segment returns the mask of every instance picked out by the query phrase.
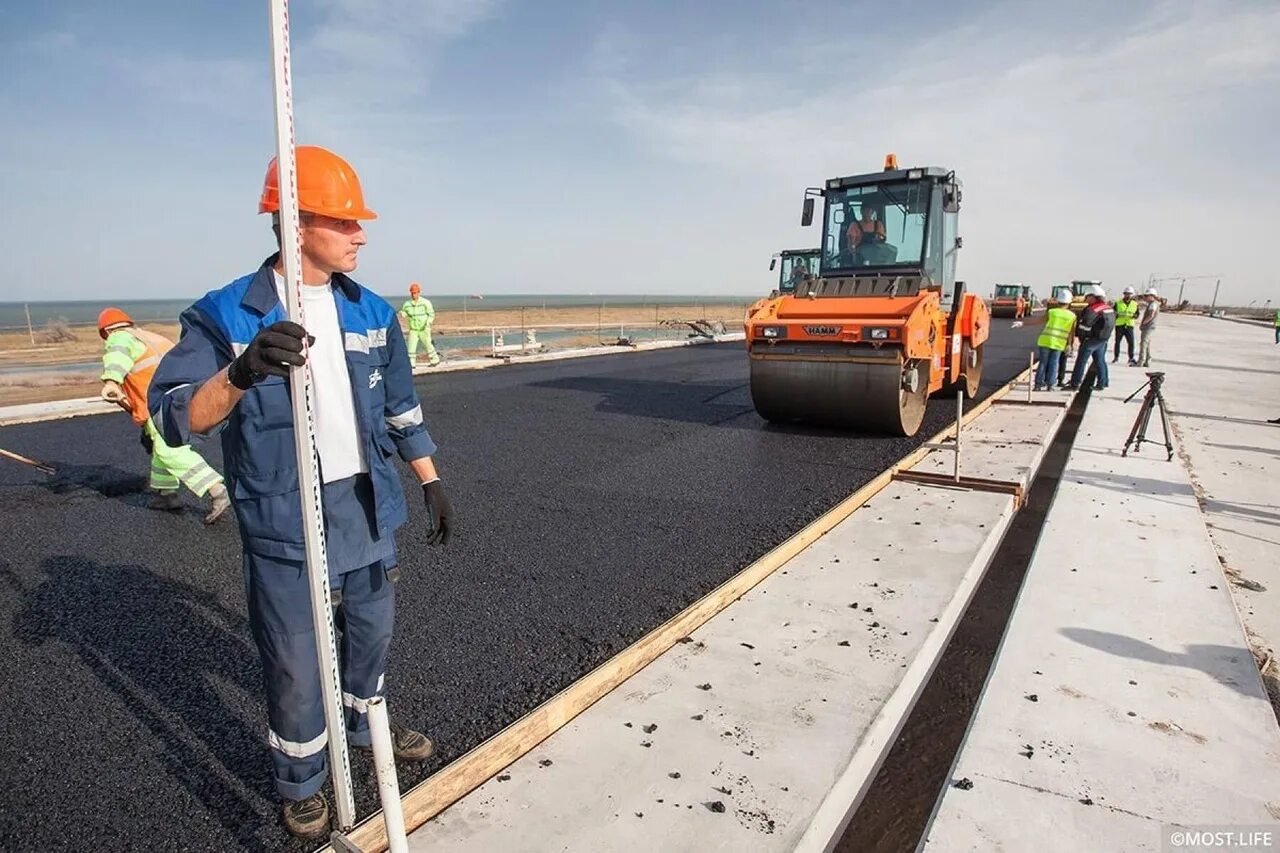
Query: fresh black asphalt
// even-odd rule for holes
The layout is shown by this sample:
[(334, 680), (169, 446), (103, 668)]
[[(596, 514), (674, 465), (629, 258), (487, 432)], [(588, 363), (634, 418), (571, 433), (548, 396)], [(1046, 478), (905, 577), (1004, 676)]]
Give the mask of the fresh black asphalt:
[[(426, 548), (420, 492), (406, 476), (412, 519), (399, 535), (402, 577), (388, 680), (392, 715), (427, 730), (438, 746), (432, 761), (400, 769), (402, 790), (477, 745), (774, 547), (948, 423), (955, 410), (952, 400), (933, 400), (918, 437), (903, 439), (769, 426), (751, 409), (742, 344), (722, 344), (422, 377), (417, 381), (430, 428), (441, 448), (437, 461), (459, 516), (459, 529), (447, 550)], [(0, 457), (0, 845), (2, 850), (303, 850), (280, 828), (266, 751), (260, 668), (246, 622), (238, 540), (232, 520), (205, 529), (194, 499), (183, 515), (145, 509), (144, 478), (149, 465), (130, 420), (119, 414), (0, 428), (0, 446), (55, 467), (54, 477)], [(1024, 368), (1037, 328), (998, 321), (986, 353), (984, 395)], [(377, 794), (368, 760), (354, 756), (361, 814), (374, 809)], [(216, 467), (222, 462), (216, 441), (198, 447)]]

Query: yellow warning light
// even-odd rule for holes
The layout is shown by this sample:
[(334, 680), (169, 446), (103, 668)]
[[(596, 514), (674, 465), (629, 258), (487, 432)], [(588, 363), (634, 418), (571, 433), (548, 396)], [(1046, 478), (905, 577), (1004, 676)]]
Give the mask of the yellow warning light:
[(895, 153), (890, 153), (886, 155), (884, 169), (886, 171), (898, 170), (898, 162)]

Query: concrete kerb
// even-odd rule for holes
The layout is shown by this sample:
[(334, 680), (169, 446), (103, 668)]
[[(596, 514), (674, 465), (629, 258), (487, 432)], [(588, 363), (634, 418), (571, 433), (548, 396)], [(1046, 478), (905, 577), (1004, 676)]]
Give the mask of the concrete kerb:
[[(413, 370), (415, 376), (488, 369), (524, 364), (667, 349), (744, 340), (744, 333), (729, 333), (713, 338), (692, 338), (686, 340), (647, 342), (625, 347), (595, 347), (546, 352), (525, 356), (514, 356), (507, 358), (480, 358), (446, 362), (434, 367), (415, 364)], [(0, 427), (91, 415), (109, 414), (120, 411), (118, 407), (94, 397), (41, 403), (35, 403), (0, 407)]]
[[(1120, 458), (1119, 450), (1138, 410), (1138, 400), (1124, 407), (1124, 390), (1101, 394), (1087, 413), (983, 694), (951, 774), (970, 782), (943, 789), (928, 830), (927, 849), (1162, 849), (1161, 826), (1270, 824), (1280, 817), (1280, 735), (1240, 627), (1239, 601), (1234, 601), (1211, 543), (1214, 515), (1196, 492), (1193, 476), (1197, 461), (1214, 477), (1217, 494), (1240, 504), (1242, 491), (1266, 487), (1266, 469), (1199, 455), (1217, 446), (1200, 438), (1187, 457), (1185, 437), (1174, 432), (1180, 461), (1166, 462), (1162, 446)], [(1250, 358), (1248, 345), (1221, 340), (1213, 325), (1170, 320), (1185, 351), (1222, 353), (1224, 365), (1171, 365), (1172, 388), (1211, 412), (1255, 413), (1265, 404), (1241, 391), (1250, 385), (1233, 368)], [(1252, 429), (1258, 446), (1275, 454), (1274, 434), (1245, 418), (1216, 417), (1196, 427), (1219, 441), (1225, 430)], [(1081, 555), (1081, 529), (1116, 551)]]
[[(687, 610), (522, 719), (405, 794), (405, 813), (412, 831), (530, 752), (559, 729), (671, 648), (677, 638), (686, 636), (739, 598), (851, 514), (892, 481), (892, 472), (926, 459), (932, 451), (921, 447), (813, 525), (821, 530), (806, 529)], [(978, 568), (971, 567), (930, 638), (929, 654), (921, 656), (911, 670), (911, 684), (901, 683), (894, 697), (894, 705), (881, 715), (855, 767), (849, 770), (847, 787), (826, 798), (824, 825), (827, 835), (838, 835), (867, 780), (872, 777), (931, 669), (978, 583), (1013, 513), (1013, 499), (987, 496), (981, 499), (1005, 505), (1004, 512), (981, 552)], [(561, 706), (580, 685), (594, 678), (685, 615), (702, 609), (696, 621), (681, 624), (661, 649), (655, 649), (627, 673), (611, 673), (607, 689), (597, 691), (571, 708)], [(386, 849), (377, 813), (373, 814), (351, 836), (366, 851)], [(1030, 375), (1024, 372), (966, 413), (965, 422), (970, 423)], [(1053, 415), (1052, 427), (1042, 441), (1046, 447), (1066, 415), (1066, 408), (1030, 410)], [(1029, 483), (1045, 452), (1041, 446), (1023, 475)], [(757, 575), (746, 585), (726, 593), (725, 588), (753, 572)], [(789, 547), (790, 555), (773, 561), (769, 557)], [(719, 596), (724, 600), (709, 608), (707, 600)], [(934, 441), (945, 439), (951, 430), (944, 430)], [(842, 516), (829, 518), (843, 507)], [(761, 572), (760, 564), (772, 563)]]

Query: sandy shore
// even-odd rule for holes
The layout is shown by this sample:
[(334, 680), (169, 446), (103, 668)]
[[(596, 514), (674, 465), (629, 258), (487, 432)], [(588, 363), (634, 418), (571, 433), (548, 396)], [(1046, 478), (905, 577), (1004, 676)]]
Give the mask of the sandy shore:
[[(522, 309), (439, 311), (433, 328), (443, 346), (453, 355), (478, 355), (487, 352), (487, 347), (460, 348), (450, 345), (449, 338), (456, 335), (489, 335), (492, 329), (506, 331), (510, 343), (519, 342), (521, 329), (550, 330), (567, 326), (577, 334), (556, 336), (555, 347), (588, 346), (616, 341), (620, 331), (634, 335), (638, 329), (697, 320), (719, 321), (732, 331), (739, 330), (747, 303), (710, 301), (702, 305), (678, 305), (555, 307), (532, 306)], [(93, 326), (70, 327), (75, 340), (49, 344), (43, 330), (36, 329), (34, 346), (26, 332), (0, 332), (0, 406), (92, 396), (99, 390), (97, 363), (102, 356), (102, 342)], [(146, 323), (142, 327), (176, 340), (180, 327), (175, 323)]]

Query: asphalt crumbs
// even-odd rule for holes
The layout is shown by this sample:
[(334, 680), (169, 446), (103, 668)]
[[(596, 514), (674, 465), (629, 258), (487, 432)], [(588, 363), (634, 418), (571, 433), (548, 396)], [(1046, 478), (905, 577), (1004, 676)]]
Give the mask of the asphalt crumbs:
[[(431, 431), (441, 448), (436, 458), (460, 521), (448, 549), (427, 548), (420, 492), (406, 475), (412, 517), (397, 537), (402, 568), (388, 682), (392, 715), (427, 730), (438, 747), (430, 762), (400, 768), (403, 791), (509, 724), (783, 541), (948, 423), (955, 407), (948, 398), (933, 401), (917, 438), (905, 439), (769, 426), (750, 407), (744, 349), (739, 342), (419, 377), (418, 386)], [(193, 497), (180, 515), (145, 508), (146, 457), (126, 416), (103, 415), (0, 428), (0, 446), (55, 467), (54, 476), (0, 457), (0, 714), (0, 850), (309, 850), (316, 845), (292, 841), (280, 825), (265, 742), (260, 670), (245, 616), (239, 541), (231, 519), (205, 529)], [(997, 321), (986, 353), (984, 395), (1024, 368), (1037, 328)], [(368, 759), (353, 754), (360, 814), (376, 809), (376, 786)], [(196, 448), (221, 469), (217, 440)]]

